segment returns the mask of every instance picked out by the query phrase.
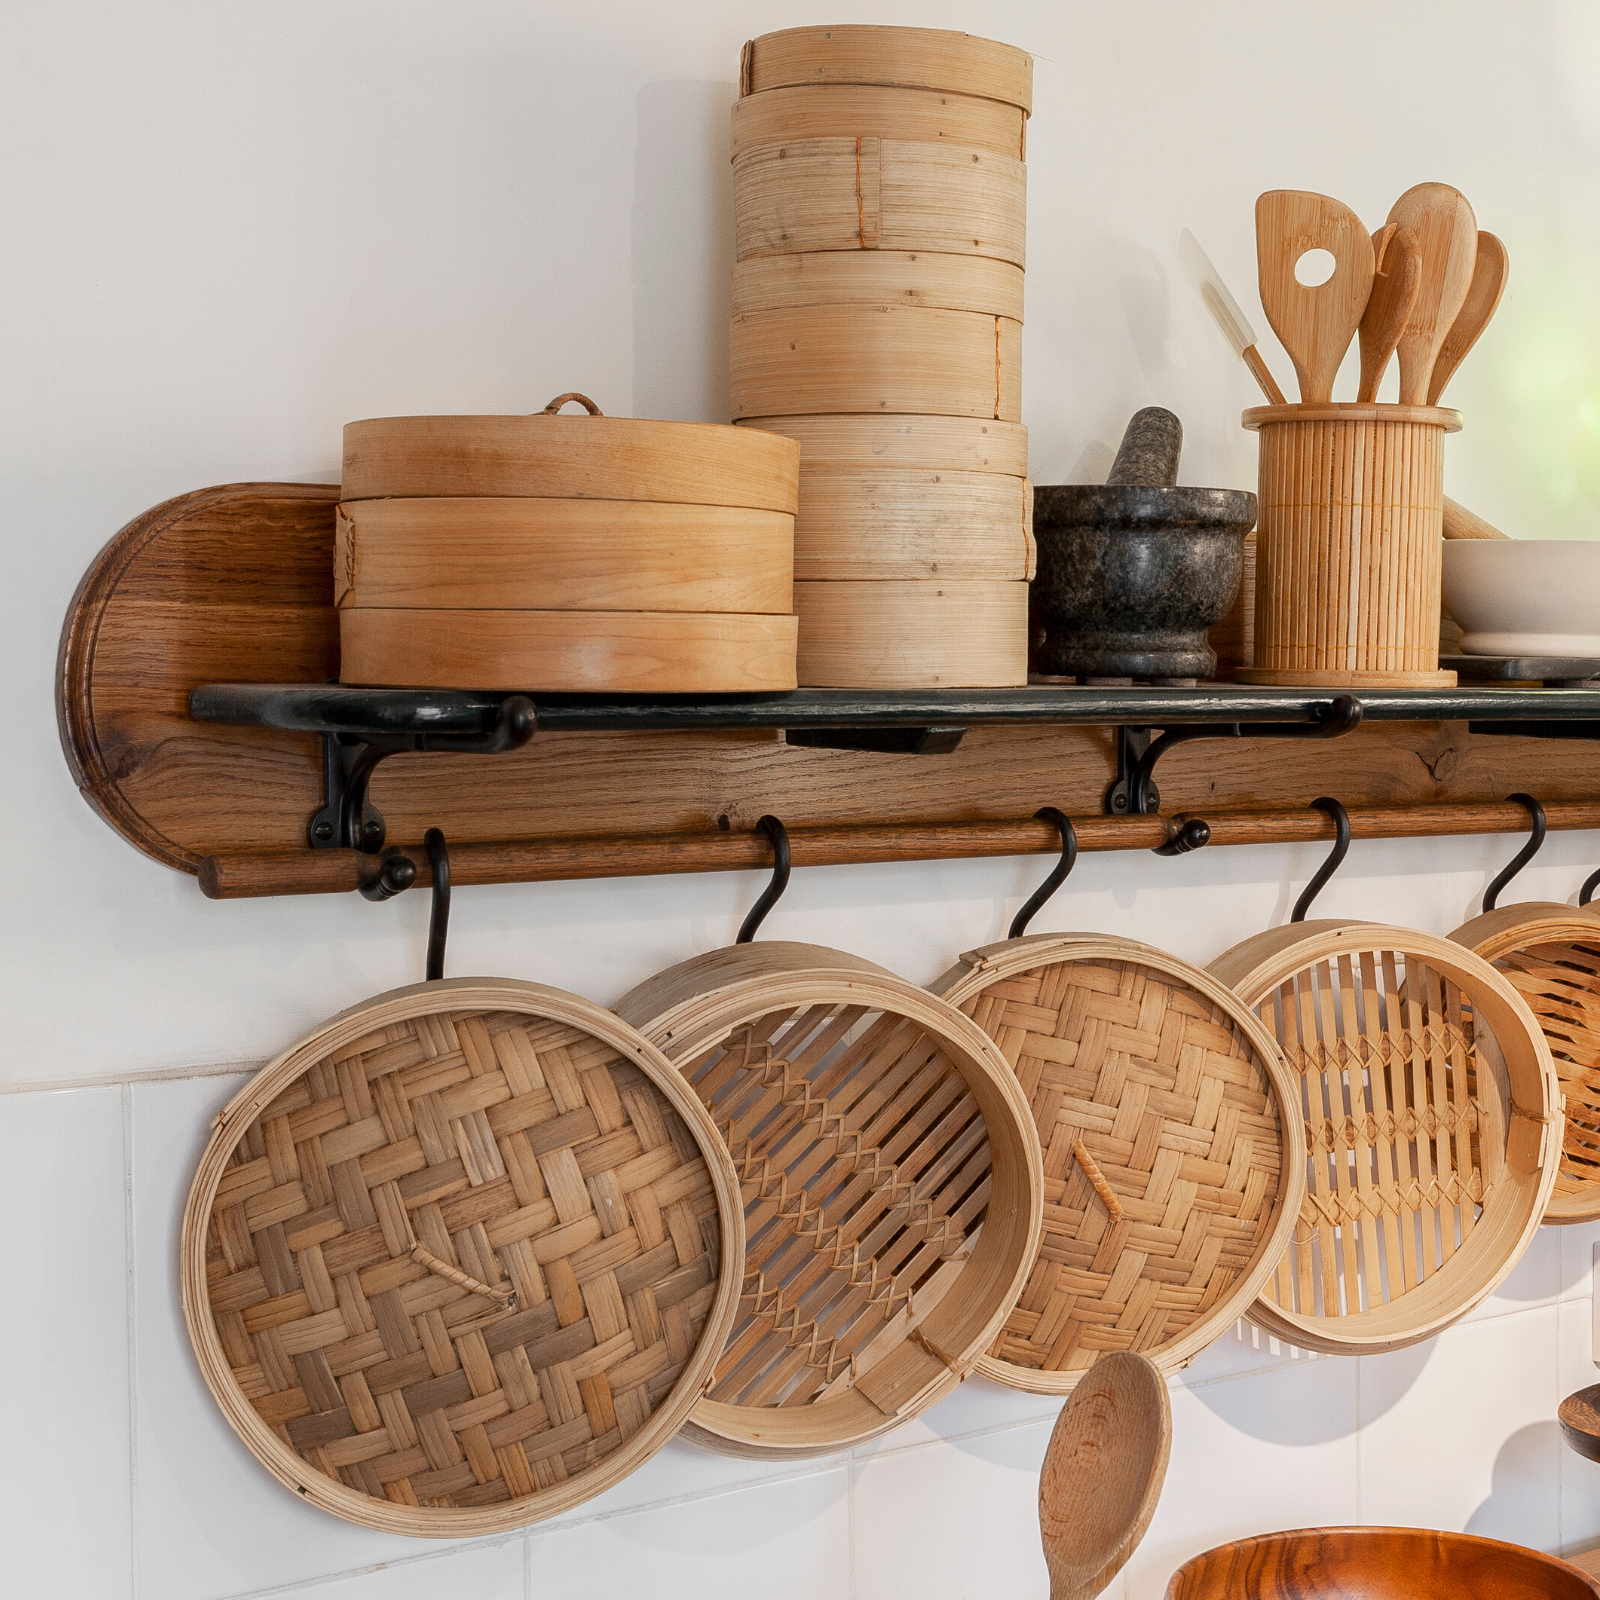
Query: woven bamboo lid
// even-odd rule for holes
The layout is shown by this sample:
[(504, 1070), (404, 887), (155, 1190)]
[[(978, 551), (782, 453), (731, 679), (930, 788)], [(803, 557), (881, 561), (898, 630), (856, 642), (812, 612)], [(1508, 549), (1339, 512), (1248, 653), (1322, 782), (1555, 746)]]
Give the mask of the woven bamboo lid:
[(931, 987), (995, 1038), (1029, 1100), (1044, 1150), (1045, 1218), (1042, 1240), (1025, 1289), (979, 1371), (1012, 1387), (1064, 1394), (1108, 1351), (1140, 1351), (1166, 1373), (1185, 1365), (1247, 1310), (1283, 1252), (1299, 1211), (1305, 1180), (1297, 1154), (1304, 1137), (1298, 1099), (1271, 1034), (1225, 985), (1174, 957), (1129, 940), (1080, 933), (1017, 938), (966, 954)]
[(1551, 1051), (1565, 1104), (1563, 1148), (1553, 1189), (1542, 1220), (1549, 1225), (1600, 1219), (1600, 915), (1560, 903), (1526, 902), (1492, 910), (1457, 929), (1449, 936), (1490, 962), (1511, 983), (1533, 1011)]
[(1460, 944), (1418, 932), (1369, 923), (1321, 921), (1286, 926), (1241, 942), (1209, 967), (1271, 1028), (1299, 1080), (1307, 1117), (1308, 1189), (1290, 1248), (1249, 1314), (1268, 1331), (1302, 1347), (1338, 1354), (1374, 1353), (1401, 1348), (1437, 1334), (1487, 1296), (1512, 1268), (1540, 1223), (1555, 1181), (1562, 1131), (1560, 1094), (1550, 1051), (1531, 1012), (1508, 979)]
[(206, 1380), (232, 1426), (273, 1475), (311, 1503), (347, 1520), (386, 1531), (451, 1538), (514, 1528), (571, 1507), (617, 1482), (673, 1436), (704, 1387), (734, 1317), (745, 1248), (737, 1179), (711, 1120), (658, 1051), (608, 1011), (562, 991), (510, 979), (457, 979), (396, 990), (340, 1014), (276, 1058), (223, 1109), (192, 1186), (181, 1232), (184, 1316)]
[(739, 946), (671, 968), (624, 998), (616, 1009), (663, 1049), (707, 1106), (731, 1151), (743, 1187), (748, 1253), (737, 1320), (707, 1397), (694, 1411), (689, 1431), (715, 1448), (752, 1456), (804, 1457), (849, 1448), (916, 1415), (954, 1388), (998, 1331), (1024, 1281), (1038, 1241), (1042, 1203), (1038, 1140), (1017, 1082), (987, 1036), (950, 1006), (862, 960), (817, 947), (775, 942)]

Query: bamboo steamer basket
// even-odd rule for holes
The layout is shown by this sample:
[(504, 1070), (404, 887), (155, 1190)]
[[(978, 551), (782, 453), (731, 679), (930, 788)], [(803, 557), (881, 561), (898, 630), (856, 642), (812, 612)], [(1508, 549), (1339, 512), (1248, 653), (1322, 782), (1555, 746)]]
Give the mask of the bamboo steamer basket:
[(1006, 317), (912, 305), (886, 304), (795, 307), (739, 314), (732, 321), (730, 367), (733, 414), (736, 420), (795, 414), (910, 413), (1020, 421), (1021, 404), (1021, 323)]
[(737, 1177), (710, 1117), (658, 1050), (610, 1012), (563, 991), (515, 980), (461, 979), (417, 985), (374, 998), (321, 1025), (269, 1064), (224, 1109), (198, 1168), (182, 1222), (181, 1271), (184, 1314), (205, 1380), (230, 1423), (267, 1470), (303, 1499), (346, 1520), (388, 1532), (452, 1538), (506, 1531), (570, 1508), (616, 1483), (675, 1434), (709, 1377), (734, 1319), (743, 1272), (744, 1232)]
[(1450, 687), (1457, 676), (1438, 667), (1443, 525), (1442, 440), (1462, 426), (1460, 413), (1439, 407), (1333, 403), (1256, 407), (1243, 413), (1244, 427), (1260, 432), (1254, 666), (1237, 669), (1240, 682), (1319, 687)]
[(687, 1425), (689, 1434), (719, 1450), (755, 1457), (800, 1458), (850, 1448), (917, 1415), (952, 1389), (996, 1335), (1024, 1281), (1039, 1238), (1042, 1208), (1039, 1143), (1020, 1088), (990, 1039), (953, 1008), (861, 959), (806, 945), (762, 943), (734, 947), (672, 968), (625, 996), (616, 1008), (667, 1055), (705, 1103), (731, 1151), (742, 1185), (749, 1247), (738, 1318), (711, 1387)]
[(994, 1038), (1026, 1094), (1044, 1151), (1045, 1218), (1040, 1247), (1024, 1290), (978, 1369), (984, 1376), (1032, 1392), (1066, 1394), (1109, 1352), (1139, 1351), (1166, 1374), (1185, 1366), (1248, 1309), (1287, 1247), (1305, 1194), (1304, 1131), (1297, 1088), (1269, 1031), (1228, 987), (1179, 959), (1130, 940), (1085, 934), (1042, 934), (1013, 939), (965, 954), (931, 987)]
[(1254, 1322), (1296, 1346), (1336, 1354), (1371, 1354), (1398, 1349), (1436, 1335), (1484, 1299), (1505, 1278), (1533, 1236), (1550, 1199), (1560, 1158), (1562, 1129), (1560, 1091), (1550, 1051), (1532, 1013), (1507, 978), (1460, 944), (1413, 931), (1360, 922), (1310, 921), (1262, 933), (1235, 946), (1209, 968), (1269, 1025), (1300, 1081), (1307, 1126), (1308, 1191), (1290, 1247), (1249, 1314)]
[(1028, 436), (1026, 426), (994, 420), (922, 415), (782, 415), (742, 424), (781, 434), (799, 444), (802, 475), (822, 466), (857, 469), (880, 466), (887, 470), (916, 469), (998, 474), (1025, 479), (1028, 469)]
[(1553, 1190), (1542, 1217), (1547, 1225), (1585, 1222), (1600, 1219), (1600, 916), (1559, 903), (1533, 902), (1498, 908), (1471, 920), (1450, 935), (1502, 972), (1533, 1012), (1551, 1051), (1565, 1104), (1563, 1146)]
[(796, 677), (807, 687), (876, 688), (1016, 687), (1026, 684), (1028, 586), (1025, 582), (940, 580), (903, 582), (807, 581), (795, 583), (795, 608), (800, 621)]
[(845, 305), (896, 305), (971, 312), (1022, 321), (1024, 278), (1022, 268), (1005, 261), (904, 249), (858, 249), (853, 247), (759, 256), (736, 263), (733, 276), (733, 311), (735, 315), (783, 309)]
[(1022, 108), (964, 93), (916, 88), (843, 85), (807, 85), (772, 89), (739, 98), (732, 108), (732, 160), (754, 149), (800, 140), (849, 138), (924, 143), (1024, 160), (1027, 118)]

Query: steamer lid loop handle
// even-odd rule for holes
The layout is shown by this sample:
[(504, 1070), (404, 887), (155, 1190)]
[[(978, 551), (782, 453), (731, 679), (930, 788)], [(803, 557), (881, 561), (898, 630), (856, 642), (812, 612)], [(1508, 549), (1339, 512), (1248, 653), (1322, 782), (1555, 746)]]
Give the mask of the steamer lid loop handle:
[(1349, 850), (1351, 839), (1351, 829), (1347, 810), (1338, 800), (1324, 796), (1311, 802), (1312, 808), (1325, 812), (1335, 821), (1336, 841), (1326, 860), (1313, 876), (1296, 902), (1290, 918), (1291, 923), (1303, 923), (1314, 900), (1343, 862)]
[(581, 404), (591, 416), (603, 416), (602, 411), (592, 399), (578, 392), (568, 392), (554, 398), (543, 408), (544, 414), (557, 414), (566, 403), (573, 402)]
[(756, 829), (766, 834), (772, 842), (774, 855), (774, 868), (772, 878), (768, 886), (746, 916), (736, 937), (735, 944), (750, 943), (767, 915), (786, 889), (790, 877), (791, 853), (787, 832), (781, 820), (768, 813), (757, 820)]
[(1022, 937), (1035, 914), (1047, 903), (1071, 872), (1078, 854), (1078, 845), (1074, 828), (1069, 818), (1055, 807), (1043, 807), (1034, 813), (1034, 819), (1049, 822), (1057, 828), (1061, 839), (1061, 852), (1057, 863), (1050, 873), (1014, 916), (1008, 931), (1008, 938), (1015, 939)]
[(1486, 913), (1495, 909), (1499, 894), (1528, 863), (1542, 846), (1546, 836), (1547, 826), (1545, 812), (1539, 802), (1530, 795), (1517, 793), (1507, 797), (1507, 801), (1521, 804), (1528, 810), (1532, 819), (1532, 827), (1529, 839), (1513, 859), (1489, 885), (1483, 896), (1482, 911)]

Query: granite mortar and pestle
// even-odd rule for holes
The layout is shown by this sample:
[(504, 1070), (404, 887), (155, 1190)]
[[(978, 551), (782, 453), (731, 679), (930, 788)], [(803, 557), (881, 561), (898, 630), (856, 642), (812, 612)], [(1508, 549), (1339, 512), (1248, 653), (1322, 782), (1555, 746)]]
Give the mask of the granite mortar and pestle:
[(1193, 679), (1212, 675), (1218, 662), (1205, 634), (1226, 615), (1238, 593), (1243, 571), (1244, 538), (1256, 522), (1257, 498), (1254, 492), (1175, 486), (1182, 444), (1182, 425), (1175, 413), (1150, 406), (1132, 416), (1105, 485), (1035, 486), (1033, 509), (1038, 571), (1032, 587), (1033, 616), (1045, 635), (1035, 657), (1043, 674), (1083, 678)]

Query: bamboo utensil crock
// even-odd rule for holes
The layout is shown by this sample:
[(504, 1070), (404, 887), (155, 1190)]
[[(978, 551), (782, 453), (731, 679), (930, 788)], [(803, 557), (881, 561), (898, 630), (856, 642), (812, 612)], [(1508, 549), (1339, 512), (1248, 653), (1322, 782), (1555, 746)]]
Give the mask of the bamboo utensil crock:
[(482, 1536), (567, 1510), (617, 1482), (673, 1436), (707, 1383), (736, 1313), (745, 1252), (739, 1180), (712, 1119), (658, 1050), (610, 1012), (562, 991), (510, 979), (432, 981), (377, 997), (318, 1027), (261, 1071), (222, 1111), (193, 1182), (181, 1229), (183, 1313), (207, 1384), (248, 1448), (291, 1491), (338, 1517), (384, 1531), (439, 1537)]
[(1309, 921), (1258, 934), (1227, 951), (1208, 969), (1268, 1024), (1299, 1083), (1306, 1119), (1307, 1191), (1290, 1247), (1249, 1313), (1263, 1328), (1300, 1347), (1336, 1354), (1368, 1354), (1398, 1349), (1437, 1334), (1484, 1299), (1504, 1279), (1528, 1244), (1548, 1205), (1561, 1153), (1561, 1095), (1549, 1049), (1532, 1013), (1506, 977), (1461, 945), (1418, 932), (1359, 922)]

